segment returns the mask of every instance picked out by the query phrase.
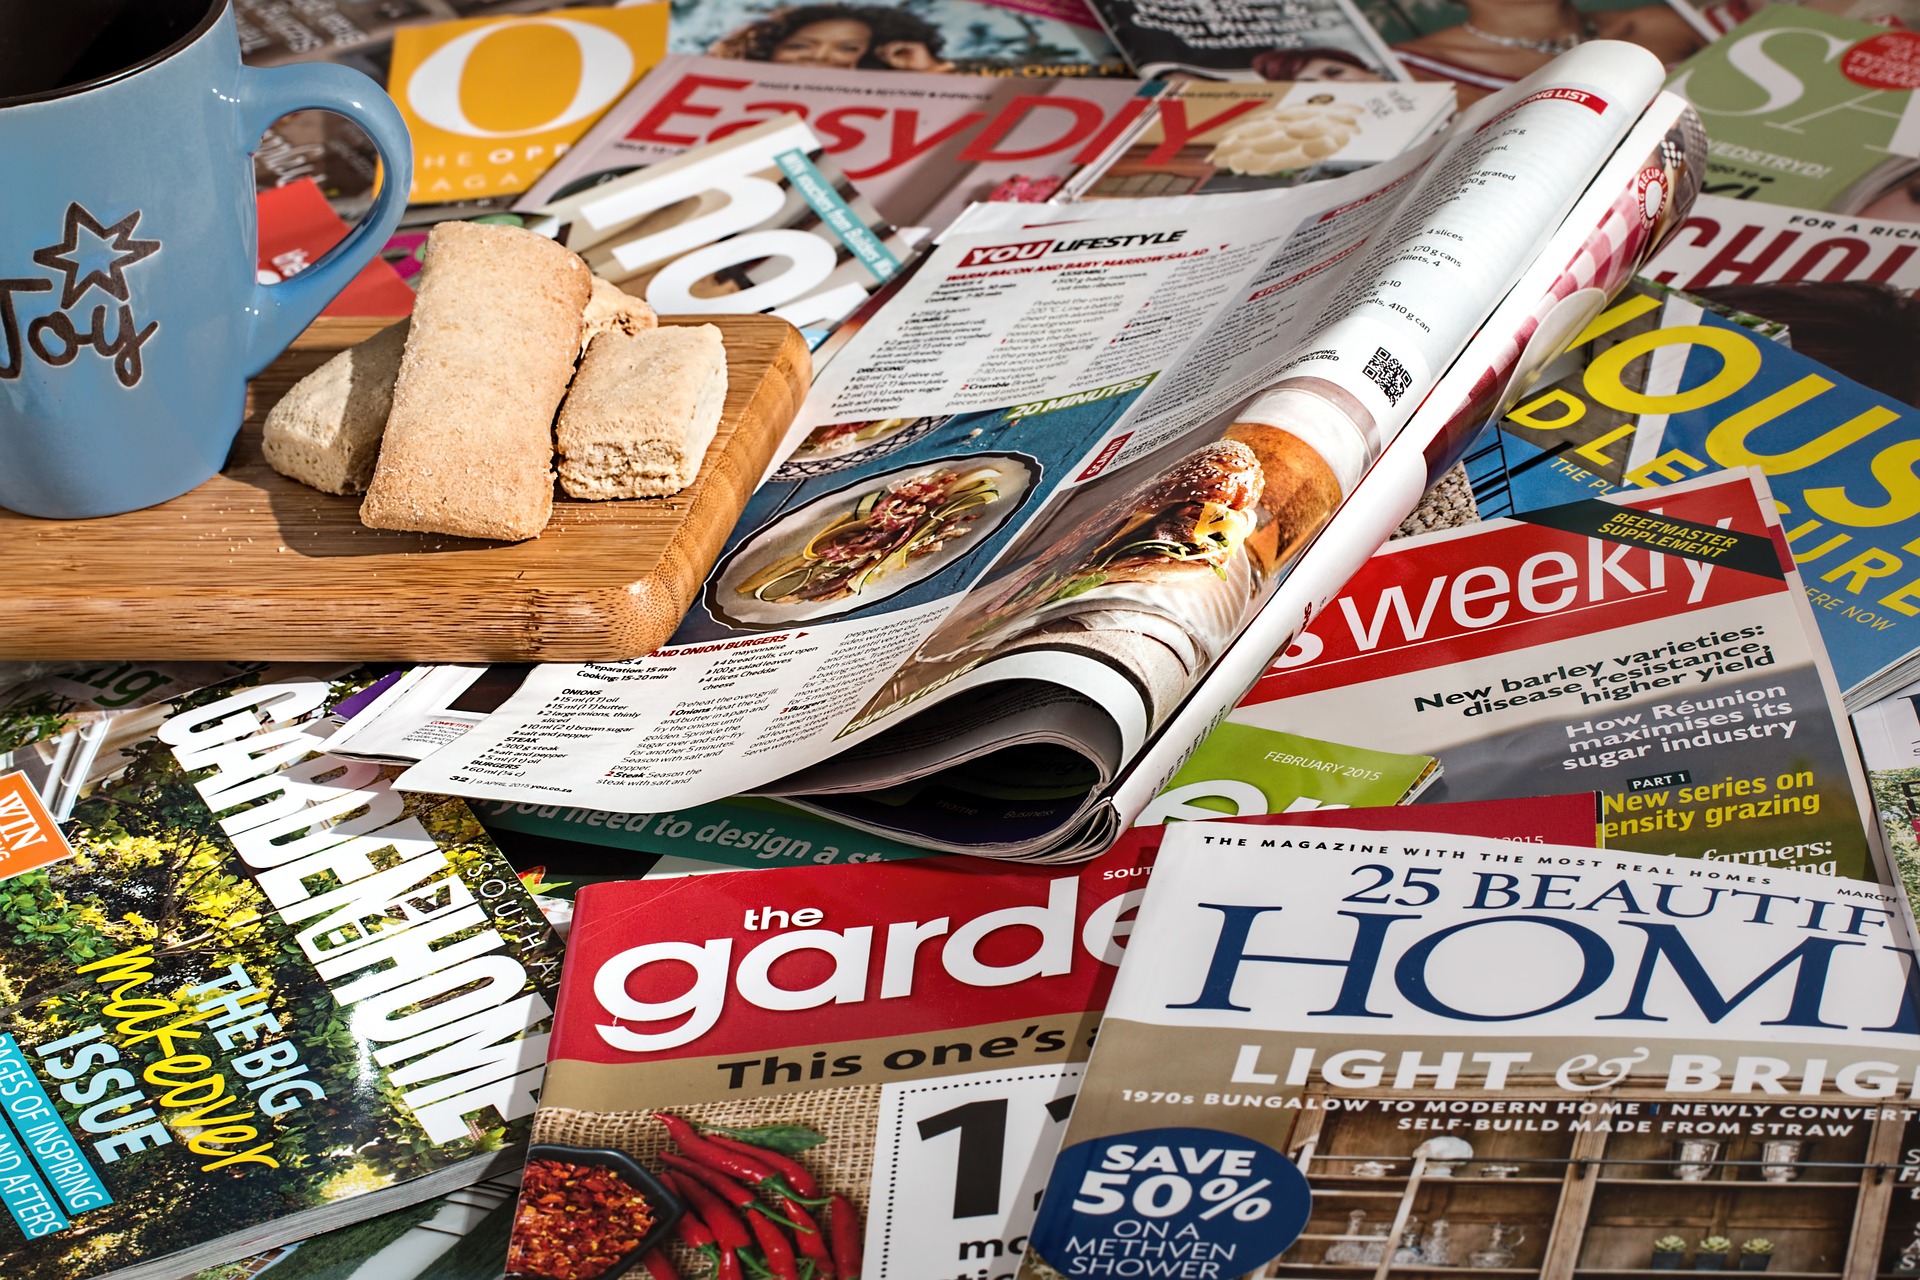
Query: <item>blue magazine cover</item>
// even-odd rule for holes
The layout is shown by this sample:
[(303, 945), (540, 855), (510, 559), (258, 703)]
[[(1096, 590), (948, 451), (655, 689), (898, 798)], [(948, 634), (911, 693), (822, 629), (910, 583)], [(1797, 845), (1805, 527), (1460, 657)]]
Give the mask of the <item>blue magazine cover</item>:
[(1712, 301), (1637, 282), (1591, 323), (1504, 416), (1490, 424), (1466, 461), (1482, 516), (1488, 518), (1627, 489), (1658, 486), (1732, 466), (1753, 465), (1765, 472), (1849, 711), (1865, 705), (1904, 681), (1920, 646), (1920, 415), (1909, 402), (1912, 357), (1891, 363), (1874, 352), (1875, 297), (1852, 295), (1881, 287), (1859, 283), (1744, 286)]

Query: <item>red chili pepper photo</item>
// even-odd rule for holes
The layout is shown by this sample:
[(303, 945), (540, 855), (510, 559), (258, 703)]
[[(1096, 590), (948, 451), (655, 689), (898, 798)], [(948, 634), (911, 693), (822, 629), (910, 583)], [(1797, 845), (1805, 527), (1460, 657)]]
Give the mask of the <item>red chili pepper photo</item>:
[(790, 1198), (783, 1198), (782, 1209), (796, 1224), (794, 1238), (800, 1255), (815, 1263), (814, 1280), (836, 1280), (837, 1273), (824, 1232), (805, 1206)]
[(781, 1230), (757, 1205), (748, 1215), (748, 1219), (769, 1269), (778, 1280), (800, 1280), (800, 1271), (793, 1247)]
[(710, 1189), (692, 1179), (668, 1175), (673, 1180), (668, 1184), (684, 1199), (712, 1234), (723, 1252), (746, 1248), (753, 1242), (745, 1223), (736, 1211)]
[(708, 1134), (707, 1140), (726, 1149), (758, 1159), (784, 1178), (792, 1188), (809, 1201), (819, 1201), (822, 1191), (812, 1173), (802, 1164), (789, 1156), (736, 1139), (718, 1134)]
[(828, 1231), (830, 1250), (841, 1280), (860, 1280), (863, 1268), (863, 1243), (860, 1219), (857, 1211), (847, 1197), (834, 1195), (828, 1213)]
[(806, 1193), (789, 1185), (770, 1163), (761, 1158), (770, 1153), (762, 1151), (746, 1154), (726, 1148), (696, 1132), (690, 1123), (680, 1117), (664, 1112), (653, 1112), (654, 1116), (665, 1128), (682, 1155), (690, 1160), (748, 1184), (770, 1200), (784, 1195), (799, 1199), (809, 1199)]
[(650, 1251), (642, 1257), (640, 1264), (651, 1280), (683, 1280), (663, 1251), (657, 1249)]
[(787, 1226), (795, 1225), (761, 1203), (752, 1191), (716, 1171), (670, 1151), (660, 1156), (662, 1162), (683, 1175), (683, 1180), (700, 1184), (743, 1214), (752, 1206)]

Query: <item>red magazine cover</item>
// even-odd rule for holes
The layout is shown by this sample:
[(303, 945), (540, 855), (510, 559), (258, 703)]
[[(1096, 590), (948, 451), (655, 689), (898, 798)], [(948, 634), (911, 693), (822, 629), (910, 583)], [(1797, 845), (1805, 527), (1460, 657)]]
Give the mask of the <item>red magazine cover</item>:
[[(944, 1280), (996, 1259), (1017, 1260), (1165, 828), (1135, 827), (1107, 854), (1071, 870), (1007, 865), (962, 857), (765, 870), (583, 886), (578, 895), (542, 1100), (535, 1119), (527, 1185), (518, 1208), (509, 1271), (559, 1280), (593, 1280), (578, 1256), (592, 1241), (609, 1271), (624, 1257), (660, 1249), (682, 1275), (736, 1254), (714, 1275), (792, 1275), (783, 1265), (812, 1258), (814, 1276), (859, 1274), (874, 1280)], [(1336, 811), (1351, 821), (1592, 845), (1593, 797), (1579, 794), (1494, 804)], [(570, 1189), (588, 1186), (599, 1200), (568, 1212)]]
[[(258, 270), (261, 282), (270, 284), (295, 275), (316, 263), (324, 253), (345, 238), (349, 230), (311, 178), (301, 178), (282, 186), (260, 191), (257, 196), (259, 229)], [(322, 315), (344, 317), (399, 317), (411, 314), (415, 294), (390, 264), (375, 257), (323, 311)]]

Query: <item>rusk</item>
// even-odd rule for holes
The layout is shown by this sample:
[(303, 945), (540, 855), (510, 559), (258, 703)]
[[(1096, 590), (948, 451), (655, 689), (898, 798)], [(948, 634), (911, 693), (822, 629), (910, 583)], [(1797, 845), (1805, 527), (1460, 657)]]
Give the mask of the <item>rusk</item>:
[(591, 286), (590, 272), (576, 254), (541, 236), (518, 228), (451, 221), (434, 227), (425, 250), (420, 288), (380, 456), (359, 517), (367, 526), (506, 540), (536, 537), (550, 519), (552, 502), (552, 423), (573, 371)]
[(596, 275), (592, 280), (592, 291), (584, 313), (584, 330), (581, 342), (582, 355), (595, 337), (603, 333), (618, 332), (631, 336), (655, 327), (657, 323), (656, 313), (644, 300), (627, 293), (614, 283)]
[(394, 387), (409, 330), (409, 321), (403, 320), (335, 356), (295, 384), (268, 413), (263, 424), (263, 454), (270, 465), (281, 474), (323, 492), (345, 495), (364, 493), (372, 477), (392, 404)]
[(720, 330), (712, 325), (659, 327), (633, 336), (612, 332), (594, 338), (560, 414), (558, 436), (560, 481), (567, 494), (575, 498), (604, 499), (665, 496), (691, 485), (716, 432), (726, 392), (726, 358)]

